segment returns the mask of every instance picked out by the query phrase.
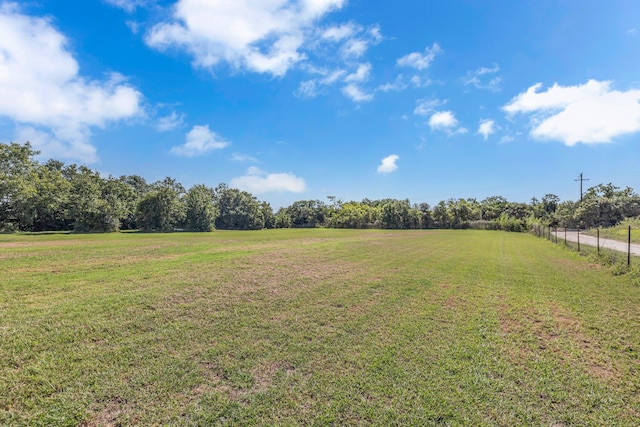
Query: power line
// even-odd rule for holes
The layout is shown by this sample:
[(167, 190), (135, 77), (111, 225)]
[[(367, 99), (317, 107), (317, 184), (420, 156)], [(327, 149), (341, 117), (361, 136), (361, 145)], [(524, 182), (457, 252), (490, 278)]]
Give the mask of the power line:
[(583, 195), (583, 181), (587, 181), (590, 179), (583, 178), (583, 173), (581, 172), (578, 179), (573, 180), (576, 181), (580, 181), (580, 201), (582, 201)]

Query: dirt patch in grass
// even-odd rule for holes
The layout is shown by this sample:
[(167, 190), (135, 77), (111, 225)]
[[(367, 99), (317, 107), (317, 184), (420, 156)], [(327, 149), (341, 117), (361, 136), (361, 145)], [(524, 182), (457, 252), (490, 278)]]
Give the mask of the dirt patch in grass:
[(254, 292), (258, 290), (262, 290), (275, 294), (286, 292), (294, 285), (298, 290), (307, 288), (315, 283), (331, 279), (345, 279), (362, 271), (362, 267), (349, 262), (336, 260), (325, 260), (316, 255), (308, 255), (298, 252), (294, 249), (288, 249), (246, 257), (241, 259), (233, 260), (229, 263), (229, 269), (233, 279), (228, 282), (235, 290), (242, 292)]
[(36, 266), (13, 268), (12, 272), (18, 275), (26, 273), (34, 273), (57, 274), (66, 273), (81, 270), (94, 270), (98, 268), (107, 268), (114, 267), (116, 268), (141, 264), (152, 260), (155, 263), (159, 263), (178, 259), (184, 255), (180, 254), (150, 255), (120, 256), (110, 258), (106, 257), (100, 258), (91, 258), (79, 260), (74, 260), (73, 265), (66, 265), (64, 270), (58, 267), (46, 266)]
[(228, 396), (232, 399), (236, 399), (240, 397), (244, 394), (244, 390), (233, 387), (230, 385), (224, 375), (220, 371), (218, 366), (214, 363), (208, 362), (200, 363), (203, 374), (207, 382), (198, 385), (193, 390), (194, 395), (201, 395), (213, 391)]
[(273, 386), (279, 375), (291, 375), (295, 372), (295, 368), (289, 363), (284, 361), (267, 361), (259, 364), (251, 370), (251, 376), (253, 380), (251, 387), (243, 388), (232, 385), (228, 379), (219, 371), (219, 367), (214, 363), (209, 362), (201, 363), (202, 369), (206, 382), (200, 384), (192, 390), (193, 394), (198, 395), (213, 391), (225, 395), (234, 400), (239, 400), (253, 394), (261, 393)]
[(51, 247), (68, 246), (78, 246), (92, 244), (96, 244), (89, 240), (84, 241), (80, 240), (53, 240), (39, 241), (35, 240), (33, 241), (9, 242), (0, 242), (0, 249), (8, 249), (17, 248), (32, 247), (53, 246)]
[(583, 257), (584, 262), (577, 262), (574, 260), (563, 258), (555, 258), (552, 262), (558, 266), (559, 271), (581, 272), (592, 271), (598, 271), (605, 270), (607, 267), (591, 260), (587, 256)]
[(261, 364), (255, 367), (252, 372), (252, 375), (254, 379), (254, 385), (251, 390), (251, 392), (255, 393), (263, 391), (272, 386), (274, 381), (279, 373), (286, 375), (292, 374), (295, 370), (293, 366), (287, 362), (281, 362), (269, 362)]
[(588, 336), (583, 332), (583, 328), (580, 322), (556, 304), (550, 304), (550, 311), (562, 334), (568, 336), (580, 350), (585, 360), (584, 361), (588, 368), (589, 374), (600, 379), (606, 380), (619, 378), (619, 374), (612, 365), (610, 360), (603, 354), (599, 350), (600, 346), (595, 337)]
[(112, 427), (124, 425), (122, 421), (123, 416), (134, 413), (132, 406), (120, 399), (113, 399), (108, 402), (100, 411), (96, 413), (88, 420), (79, 425), (83, 427)]
[(465, 312), (473, 307), (473, 303), (463, 286), (446, 283), (437, 283), (432, 286), (425, 288), (425, 299), (434, 304), (440, 307), (443, 311), (453, 313)]
[(458, 311), (465, 308), (469, 305), (467, 300), (459, 296), (455, 295), (450, 295), (444, 300), (442, 305), (444, 309), (452, 311)]
[(502, 332), (511, 337), (518, 337), (520, 342), (515, 341), (506, 353), (513, 362), (518, 364), (537, 355), (544, 356), (551, 355), (570, 365), (583, 365), (589, 375), (600, 380), (618, 380), (620, 376), (608, 357), (602, 351), (595, 337), (591, 337), (584, 333), (581, 323), (566, 310), (555, 303), (550, 303), (545, 307), (540, 308), (530, 307), (526, 309), (517, 311), (509, 310), (505, 304), (501, 303), (498, 307), (499, 325)]

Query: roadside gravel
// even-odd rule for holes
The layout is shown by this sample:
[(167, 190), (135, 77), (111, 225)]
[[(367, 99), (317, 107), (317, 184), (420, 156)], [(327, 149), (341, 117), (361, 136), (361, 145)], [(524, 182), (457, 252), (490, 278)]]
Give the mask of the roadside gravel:
[[(601, 249), (606, 249), (626, 253), (628, 249), (628, 243), (609, 239), (599, 238), (599, 244)], [(579, 236), (579, 240), (580, 244), (589, 245), (587, 246), (597, 247), (598, 241), (596, 237), (590, 236), (580, 233)], [(566, 232), (566, 240), (572, 242), (578, 242), (578, 232), (574, 230)], [(635, 244), (631, 243), (631, 255), (640, 256), (640, 244)], [(558, 231), (556, 233), (558, 240), (565, 239), (565, 231)]]

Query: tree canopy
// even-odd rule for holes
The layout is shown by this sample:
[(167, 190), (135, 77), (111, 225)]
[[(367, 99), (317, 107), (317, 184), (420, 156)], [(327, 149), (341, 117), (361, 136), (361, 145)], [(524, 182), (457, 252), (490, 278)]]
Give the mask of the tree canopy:
[(483, 200), (454, 198), (441, 201), (432, 207), (427, 203), (413, 204), (407, 199), (392, 199), (345, 201), (328, 195), (328, 203), (318, 200), (300, 200), (278, 210), (275, 215), (270, 204), (259, 200), (248, 192), (233, 188), (224, 183), (212, 188), (200, 183), (188, 189), (171, 177), (150, 184), (140, 176), (103, 177), (100, 173), (85, 166), (67, 165), (54, 159), (41, 163), (34, 159), (39, 153), (28, 144), (0, 144), (0, 231), (46, 231), (109, 232), (121, 230), (135, 230), (164, 232), (177, 230), (210, 231), (214, 229), (237, 230), (256, 230), (264, 228), (313, 227), (403, 229), (434, 228), (472, 228), (523, 231), (532, 223), (565, 227), (600, 227), (613, 225), (627, 218), (640, 216), (640, 197), (630, 186), (623, 189), (612, 184), (599, 184), (588, 189), (581, 201), (561, 201), (558, 196), (548, 192), (539, 200), (533, 197), (529, 203), (511, 202), (501, 196), (491, 196)]

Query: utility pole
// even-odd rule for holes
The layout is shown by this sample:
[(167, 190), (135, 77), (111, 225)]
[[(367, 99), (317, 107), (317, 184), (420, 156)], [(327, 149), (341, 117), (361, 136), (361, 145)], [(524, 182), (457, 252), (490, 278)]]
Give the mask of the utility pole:
[(579, 178), (574, 180), (575, 181), (580, 181), (580, 201), (582, 201), (583, 195), (583, 181), (587, 181), (590, 179), (587, 179), (583, 178), (583, 173), (580, 173)]

